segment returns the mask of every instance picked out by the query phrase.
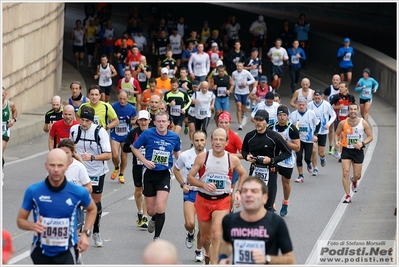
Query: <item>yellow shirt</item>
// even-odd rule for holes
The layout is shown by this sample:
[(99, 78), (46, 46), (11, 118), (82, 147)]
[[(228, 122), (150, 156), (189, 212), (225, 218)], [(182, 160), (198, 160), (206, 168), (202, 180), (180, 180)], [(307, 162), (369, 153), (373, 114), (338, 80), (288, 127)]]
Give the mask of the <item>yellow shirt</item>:
[(93, 122), (98, 125), (99, 124), (103, 127), (105, 127), (108, 123), (110, 121), (118, 117), (115, 111), (111, 105), (102, 101), (98, 101), (100, 102), (95, 106), (93, 106), (90, 102), (82, 104), (79, 109), (77, 113), (78, 116), (80, 117), (82, 107), (84, 106), (88, 106), (92, 107), (95, 111), (94, 121)]

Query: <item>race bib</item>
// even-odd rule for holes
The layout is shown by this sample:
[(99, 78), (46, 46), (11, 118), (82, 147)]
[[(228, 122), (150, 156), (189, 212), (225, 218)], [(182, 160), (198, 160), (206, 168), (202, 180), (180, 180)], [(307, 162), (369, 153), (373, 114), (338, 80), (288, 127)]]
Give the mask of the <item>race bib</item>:
[(266, 185), (268, 185), (269, 177), (269, 168), (267, 167), (261, 167), (255, 166), (254, 170), (252, 175), (257, 177), (263, 181)]
[(199, 108), (198, 110), (198, 114), (201, 116), (207, 116), (208, 114), (208, 110), (210, 109), (206, 108)]
[(159, 55), (163, 55), (166, 54), (166, 47), (160, 47), (159, 50)]
[(243, 80), (240, 80), (238, 87), (240, 89), (244, 89), (246, 86), (241, 83), (247, 82), (246, 81), (246, 79), (241, 79)]
[(92, 186), (98, 186), (99, 184), (100, 177), (96, 176), (98, 177), (90, 177), (91, 182)]
[(269, 123), (268, 124), (270, 125), (275, 124), (276, 121), (273, 119), (269, 119)]
[(95, 36), (88, 36), (88, 40), (87, 38), (88, 42), (88, 43), (92, 43), (95, 42)]
[(108, 83), (110, 80), (111, 79), (104, 76), (103, 81), (104, 83)]
[(112, 32), (111, 34), (110, 32), (107, 36), (108, 40), (112, 40), (113, 36)]
[(136, 66), (139, 62), (135, 61), (134, 61), (130, 63), (132, 71), (133, 70), (134, 70)]
[(97, 125), (99, 125), (99, 120), (100, 122), (99, 117), (100, 116), (95, 115), (94, 114), (94, 118), (93, 123)]
[(344, 117), (342, 116), (348, 116), (348, 106), (344, 106), (341, 110), (340, 108), (339, 115), (340, 116)]
[(173, 69), (169, 69), (168, 72), (168, 76), (169, 78), (173, 78), (174, 76), (173, 72), (174, 70)]
[(43, 245), (52, 246), (66, 247), (68, 246), (69, 236), (69, 222), (68, 218), (52, 218), (44, 217), (42, 223), (45, 225), (46, 229), (41, 238), (41, 242)]
[(255, 263), (252, 256), (252, 249), (259, 249), (264, 253), (262, 254), (266, 254), (266, 252), (265, 241), (259, 240), (249, 240), (235, 239), (234, 242), (234, 253), (233, 264), (255, 264)]
[(273, 57), (273, 58), (272, 62), (277, 65), (279, 65), (281, 62), (280, 58), (278, 55), (277, 57)]
[[(146, 153), (146, 149), (145, 148), (141, 148), (140, 151), (140, 152), (145, 158)], [(143, 165), (143, 162), (141, 161), (137, 158), (137, 165)]]
[(299, 132), (300, 136), (305, 137), (303, 136), (307, 136), (308, 132), (308, 126), (306, 125), (300, 125), (299, 128)]
[(152, 159), (150, 160), (156, 164), (160, 164), (166, 166), (168, 166), (170, 154), (170, 152), (166, 151), (157, 150), (153, 150)]
[(180, 116), (181, 114), (181, 106), (179, 105), (173, 105), (175, 106), (170, 106), (170, 115), (173, 116)]
[(353, 149), (355, 144), (360, 141), (360, 136), (358, 135), (352, 135), (348, 134), (346, 135), (347, 143), (347, 148), (351, 148)]
[(141, 82), (145, 82), (146, 80), (146, 75), (144, 73), (140, 72), (139, 72), (137, 76), (138, 81)]
[(74, 39), (74, 44), (77, 45), (78, 45), (82, 44), (82, 40), (78, 39), (76, 39), (75, 41)]
[(195, 115), (195, 108), (194, 107), (190, 107), (188, 111), (188, 113), (189, 115), (194, 117)]
[(2, 122), (2, 133), (4, 134), (7, 130), (7, 122)]
[(251, 68), (250, 73), (254, 78), (258, 76), (259, 69), (258, 71), (257, 67), (256, 69), (252, 69)]
[(362, 92), (362, 96), (365, 97), (369, 98), (371, 95), (371, 88), (369, 87), (367, 87), (363, 89)]
[(206, 184), (214, 183), (216, 187), (216, 188), (215, 192), (217, 193), (224, 192), (226, 187), (226, 182), (229, 178), (228, 176), (224, 175), (214, 175), (212, 174), (206, 177)]
[(343, 58), (344, 61), (350, 61), (351, 57), (351, 53), (346, 53)]
[(195, 64), (195, 68), (199, 69), (202, 68), (202, 63), (200, 62), (196, 62)]
[(235, 61), (236, 65), (240, 62), (240, 57), (236, 57), (236, 63)]
[(127, 135), (127, 134), (129, 130), (129, 126), (125, 123), (120, 123), (119, 125), (115, 127), (115, 133), (119, 136), (123, 136)]
[(299, 58), (298, 57), (293, 55), (291, 58), (291, 63), (294, 64), (298, 64), (299, 62)]
[(217, 90), (217, 95), (218, 97), (222, 97), (226, 96), (227, 88), (225, 87), (218, 87)]

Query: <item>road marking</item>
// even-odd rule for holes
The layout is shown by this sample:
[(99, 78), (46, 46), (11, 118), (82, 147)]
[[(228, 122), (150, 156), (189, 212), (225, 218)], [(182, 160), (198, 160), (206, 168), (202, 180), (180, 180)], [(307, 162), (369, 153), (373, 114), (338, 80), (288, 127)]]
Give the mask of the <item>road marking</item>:
[(16, 160), (8, 163), (8, 162), (5, 163), (5, 167), (6, 166), (22, 162), (28, 160), (41, 156), (48, 153), (49, 151), (47, 150), (45, 151), (44, 151), (31, 155), (27, 157)]
[[(28, 257), (30, 257), (30, 250), (26, 251), (19, 255), (12, 258), (8, 261), (8, 265), (13, 265), (13, 264), (18, 262)], [(111, 212), (102, 212), (101, 218), (102, 217), (103, 217), (109, 214)]]
[[(344, 204), (342, 203), (345, 197), (345, 193), (341, 200), (336, 209), (322, 233), (316, 242), (305, 264), (308, 265), (317, 265), (318, 256), (317, 245), (320, 240), (330, 240), (330, 239), (342, 217), (345, 211), (349, 204)], [(378, 129), (377, 125), (371, 116), (369, 116), (370, 125), (373, 125), (372, 129), (373, 135), (373, 141), (369, 144), (365, 154), (362, 171), (361, 177), (364, 177), (364, 173), (365, 173), (371, 161), (372, 156), (378, 141)], [(358, 180), (358, 185), (360, 184), (363, 179)], [(352, 191), (351, 196), (355, 194)]]

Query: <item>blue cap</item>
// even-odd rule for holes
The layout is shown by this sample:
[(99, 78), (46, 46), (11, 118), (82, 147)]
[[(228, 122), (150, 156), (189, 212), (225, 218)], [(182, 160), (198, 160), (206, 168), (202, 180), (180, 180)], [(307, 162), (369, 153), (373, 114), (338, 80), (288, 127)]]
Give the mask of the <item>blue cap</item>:
[(344, 43), (349, 42), (350, 42), (350, 39), (349, 38), (345, 38), (344, 41)]

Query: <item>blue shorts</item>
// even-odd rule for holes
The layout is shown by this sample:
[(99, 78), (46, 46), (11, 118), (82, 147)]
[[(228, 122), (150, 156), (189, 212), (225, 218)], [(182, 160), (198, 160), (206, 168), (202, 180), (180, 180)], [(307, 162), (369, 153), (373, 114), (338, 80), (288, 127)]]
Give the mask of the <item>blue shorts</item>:
[(232, 178), (232, 185), (233, 185), (238, 181), (239, 177), (238, 173), (235, 171), (233, 171)]
[(103, 54), (110, 54), (114, 52), (114, 46), (103, 46), (102, 49)]
[(83, 227), (84, 223), (84, 211), (83, 207), (79, 206), (78, 205), (77, 211), (77, 215), (76, 219), (77, 217), (76, 226), (77, 224), (76, 228), (79, 229)]
[(124, 143), (126, 139), (127, 135), (125, 136), (118, 136), (115, 132), (111, 131), (110, 136), (111, 140), (121, 143)]
[(186, 194), (187, 193), (183, 193), (183, 201), (189, 201), (193, 203), (195, 202), (197, 194), (198, 191), (195, 191), (191, 190)]
[(244, 95), (238, 94), (233, 95), (235, 96), (235, 101), (237, 104), (239, 101), (242, 105), (246, 105), (246, 103), (248, 99), (249, 94), (242, 94)]
[(229, 111), (229, 97), (216, 97), (215, 102), (215, 110), (220, 111)]
[(273, 64), (271, 66), (271, 73), (273, 78), (276, 74), (279, 78), (282, 78), (284, 75), (284, 66), (285, 65), (277, 66)]

